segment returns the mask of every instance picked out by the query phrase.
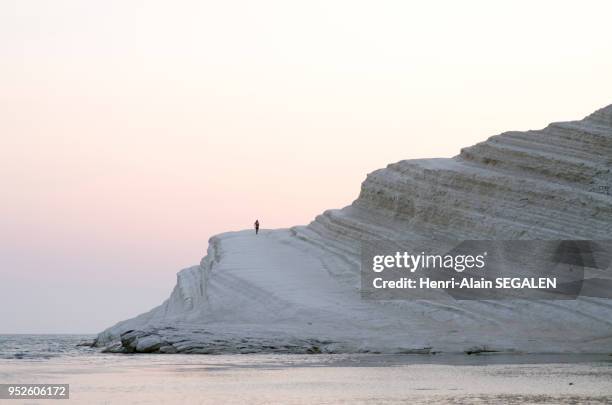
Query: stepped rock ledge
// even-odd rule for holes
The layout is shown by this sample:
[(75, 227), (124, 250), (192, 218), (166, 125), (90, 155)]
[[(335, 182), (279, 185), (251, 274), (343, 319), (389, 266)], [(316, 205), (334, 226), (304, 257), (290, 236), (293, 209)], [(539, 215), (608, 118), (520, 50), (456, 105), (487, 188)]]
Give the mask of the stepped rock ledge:
[(116, 324), (99, 334), (94, 344), (112, 352), (211, 353), (277, 352), (282, 353), (337, 353), (360, 352), (406, 353), (503, 351), (532, 352), (612, 352), (612, 299), (586, 297), (560, 301), (511, 300), (507, 301), (370, 301), (360, 299), (359, 241), (365, 239), (429, 239), (440, 237), (458, 240), (481, 239), (550, 239), (612, 239), (612, 104), (578, 121), (553, 123), (540, 130), (504, 133), (462, 150), (453, 158), (404, 160), (368, 174), (358, 198), (344, 209), (324, 211), (310, 225), (262, 232), (256, 237), (252, 230), (220, 234), (211, 238), (207, 253), (200, 264), (178, 272), (175, 289), (163, 304), (134, 318)]

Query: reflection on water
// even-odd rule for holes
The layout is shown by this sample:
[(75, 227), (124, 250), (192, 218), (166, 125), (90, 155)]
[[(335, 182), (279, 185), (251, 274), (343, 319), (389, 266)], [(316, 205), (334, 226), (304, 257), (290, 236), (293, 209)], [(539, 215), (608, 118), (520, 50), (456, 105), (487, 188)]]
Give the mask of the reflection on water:
[[(476, 356), (452, 355), (223, 355), (214, 356), (192, 355), (111, 355), (75, 345), (90, 336), (65, 335), (61, 336), (0, 335), (0, 383), (70, 383), (71, 398), (67, 404), (165, 404), (272, 403), (295, 404), (324, 403), (548, 403), (612, 403), (612, 357), (603, 355), (483, 355)], [(23, 401), (29, 404), (47, 402), (43, 401)]]

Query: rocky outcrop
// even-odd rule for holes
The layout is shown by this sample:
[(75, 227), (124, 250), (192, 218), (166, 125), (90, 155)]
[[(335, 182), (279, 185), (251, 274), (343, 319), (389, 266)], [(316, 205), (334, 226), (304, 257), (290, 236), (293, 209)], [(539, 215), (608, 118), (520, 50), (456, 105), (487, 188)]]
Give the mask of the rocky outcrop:
[(492, 350), (600, 352), (612, 351), (612, 302), (606, 299), (583, 297), (573, 301), (364, 301), (359, 298), (359, 241), (365, 239), (610, 239), (612, 232), (612, 104), (579, 121), (554, 123), (541, 130), (505, 133), (464, 149), (455, 158), (406, 160), (368, 174), (357, 200), (343, 209), (325, 211), (310, 224), (285, 230), (265, 231), (256, 236), (250, 231), (223, 234), (211, 238), (208, 253), (199, 265), (179, 272), (176, 286), (169, 299), (154, 310), (110, 328), (98, 335), (98, 346), (120, 341), (112, 350), (139, 352), (234, 352), (257, 351), (308, 352), (313, 350), (327, 352), (387, 352), (468, 351), (477, 346)]

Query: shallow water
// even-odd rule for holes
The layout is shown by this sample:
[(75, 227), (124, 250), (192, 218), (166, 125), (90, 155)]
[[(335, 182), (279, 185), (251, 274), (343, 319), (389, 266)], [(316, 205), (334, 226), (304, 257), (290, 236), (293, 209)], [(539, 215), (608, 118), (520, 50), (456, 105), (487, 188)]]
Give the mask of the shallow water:
[[(74, 346), (79, 342), (92, 336), (66, 335), (0, 335), (0, 383), (70, 383), (70, 399), (65, 403), (78, 404), (165, 404), (272, 403), (295, 404), (324, 403), (448, 403), (612, 403), (612, 357), (603, 355), (382, 355), (216, 355), (137, 355), (103, 354), (91, 348)], [(11, 401), (5, 403), (45, 404), (46, 400)]]

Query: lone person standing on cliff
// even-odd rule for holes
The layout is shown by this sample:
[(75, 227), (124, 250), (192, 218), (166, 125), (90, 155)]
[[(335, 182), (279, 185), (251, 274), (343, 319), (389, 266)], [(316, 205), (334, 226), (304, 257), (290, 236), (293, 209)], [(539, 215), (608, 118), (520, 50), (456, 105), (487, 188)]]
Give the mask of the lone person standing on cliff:
[(259, 228), (259, 223), (258, 219), (257, 219), (254, 224), (256, 235), (258, 234)]

